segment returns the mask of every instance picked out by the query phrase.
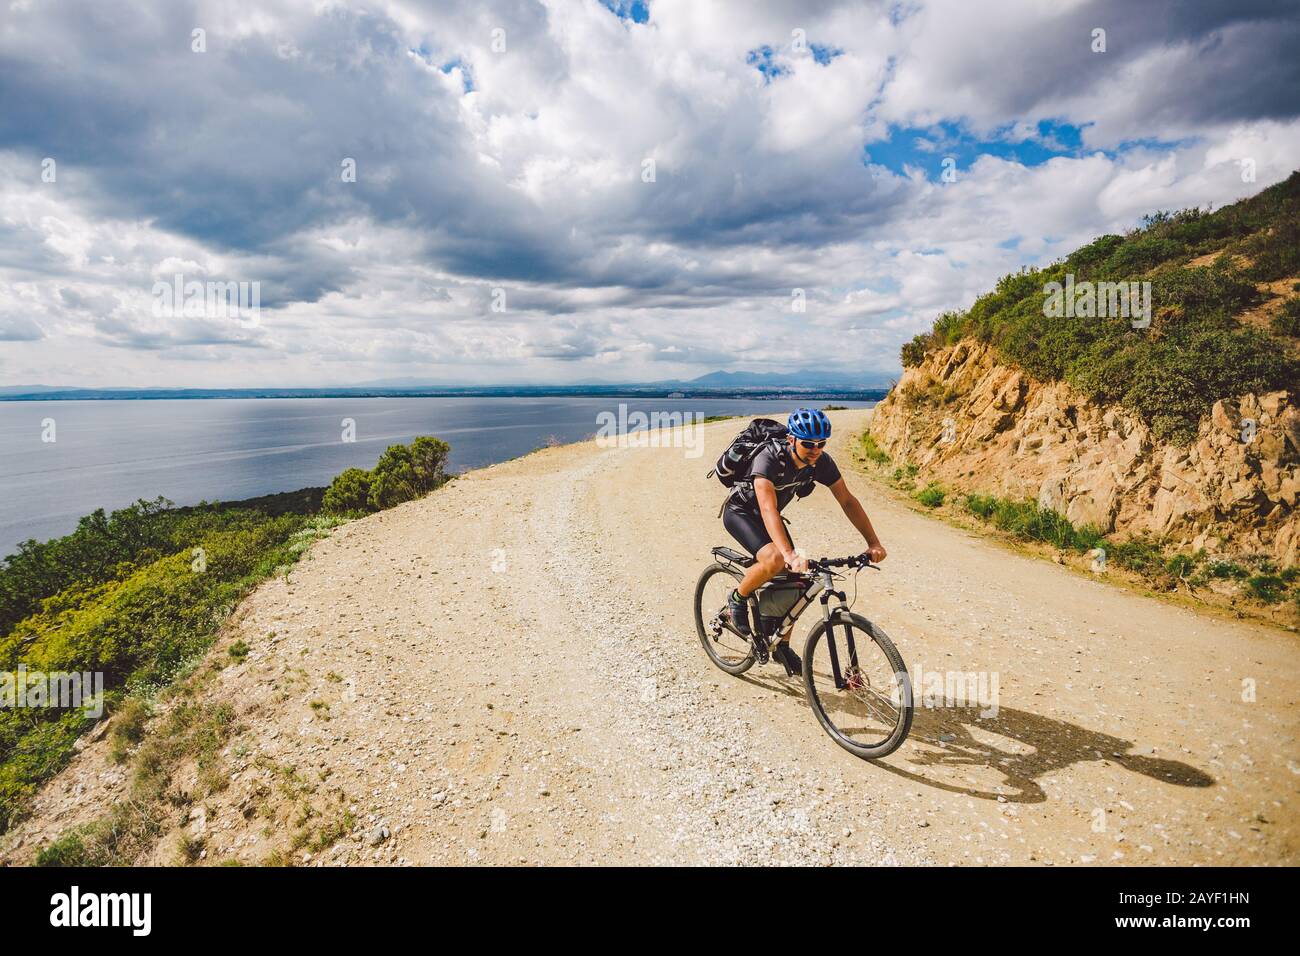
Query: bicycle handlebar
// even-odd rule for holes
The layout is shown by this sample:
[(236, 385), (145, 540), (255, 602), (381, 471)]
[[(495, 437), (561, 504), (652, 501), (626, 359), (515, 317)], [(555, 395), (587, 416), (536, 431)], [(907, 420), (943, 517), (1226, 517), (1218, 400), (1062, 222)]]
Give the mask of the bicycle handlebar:
[(825, 558), (809, 561), (809, 570), (827, 570), (834, 567), (869, 568), (880, 570), (879, 566), (871, 562), (865, 553), (844, 558)]

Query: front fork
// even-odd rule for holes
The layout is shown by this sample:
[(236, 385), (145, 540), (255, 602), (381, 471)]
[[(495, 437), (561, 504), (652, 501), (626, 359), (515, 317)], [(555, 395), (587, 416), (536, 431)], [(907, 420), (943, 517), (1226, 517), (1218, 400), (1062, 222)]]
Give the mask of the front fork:
[[(848, 657), (848, 669), (842, 668), (832, 615), (842, 611), (847, 600), (846, 595), (842, 592), (833, 590), (829, 586), (824, 589), (820, 598), (826, 630), (826, 637), (834, 684), (837, 690), (856, 690), (862, 686), (862, 681), (853, 629), (847, 621), (843, 622), (845, 647)], [(840, 600), (840, 606), (833, 613), (830, 604), (832, 595)]]

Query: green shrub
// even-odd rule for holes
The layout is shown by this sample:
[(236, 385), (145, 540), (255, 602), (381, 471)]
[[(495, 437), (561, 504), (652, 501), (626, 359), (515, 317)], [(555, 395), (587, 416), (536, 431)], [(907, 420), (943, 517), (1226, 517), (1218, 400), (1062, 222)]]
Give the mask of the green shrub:
[(963, 335), (966, 317), (963, 313), (956, 311), (949, 311), (941, 314), (934, 322), (933, 333), (938, 345), (945, 346), (955, 344)]
[[(410, 446), (392, 446), (371, 474), (352, 468), (326, 489), (311, 489), (237, 502), (174, 508), (163, 498), (106, 514), (102, 509), (82, 519), (73, 534), (43, 543), (28, 540), (0, 566), (0, 669), (12, 671), (22, 664), (32, 671), (101, 672), (107, 705), (115, 715), (110, 744), (115, 759), (124, 759), (135, 749), (140, 786), (155, 787), (182, 748), (199, 762), (202, 783), (211, 789), (225, 784), (215, 771), (214, 742), (224, 739), (229, 707), (196, 717), (185, 707), (173, 709), (163, 729), (145, 739), (146, 697), (195, 668), (229, 613), (255, 583), (291, 567), (313, 542), (341, 520), (315, 514), (327, 501), (344, 511), (372, 509), (373, 476), (383, 479), (379, 506), (422, 494), (447, 480), (443, 467), (449, 448), (445, 442), (422, 436)], [(37, 786), (66, 765), (78, 737), (96, 722), (83, 711), (0, 709), (0, 833), (22, 814)], [(44, 862), (55, 864), (75, 860), (91, 866), (127, 855), (154, 831), (157, 821), (140, 809), (130, 800), (118, 817), (81, 830), (47, 849)], [(229, 648), (236, 662), (248, 654), (248, 645), (241, 641)]]
[(312, 514), (320, 505), (320, 489), (306, 489), (296, 492), (270, 495), (238, 502), (201, 503), (192, 507), (176, 508), (164, 498), (139, 502), (106, 515), (102, 508), (81, 519), (72, 534), (44, 542), (26, 541), (0, 565), (0, 634), (8, 630), (21, 619), (39, 610), (44, 601), (61, 594), (74, 605), (80, 602), (74, 595), (92, 590), (95, 586), (125, 577), (136, 568), (197, 544), (199, 538), (210, 532), (253, 528), (272, 517)]
[(1077, 250), (1068, 257), (1065, 262), (1067, 269), (1081, 279), (1090, 278), (1100, 265), (1106, 261), (1124, 241), (1123, 236), (1108, 234), (1098, 238), (1088, 245)]
[(926, 487), (916, 493), (915, 497), (917, 501), (929, 508), (936, 508), (944, 503), (946, 493), (938, 482), (930, 482)]
[(1262, 574), (1249, 577), (1246, 581), (1246, 586), (1249, 594), (1256, 599), (1266, 604), (1275, 604), (1281, 602), (1285, 596), (1286, 583), (1281, 576), (1274, 574)]
[(71, 830), (37, 852), (35, 866), (44, 867), (76, 867), (94, 865), (98, 862), (89, 858), (82, 833)]
[(962, 505), (970, 513), (992, 524), (999, 529), (1021, 538), (1045, 542), (1062, 549), (1086, 552), (1101, 544), (1104, 538), (1100, 530), (1088, 524), (1077, 528), (1063, 515), (1052, 509), (1042, 507), (1035, 501), (1016, 501), (983, 494), (969, 494), (963, 497)]
[[(165, 685), (200, 657), (215, 636), (223, 618), (251, 586), (281, 566), (292, 564), (297, 556), (287, 542), (305, 519), (288, 513), (251, 528), (211, 532), (194, 542), (205, 554), (204, 570), (197, 570), (189, 548), (134, 569), (121, 578), (89, 589), (77, 584), (45, 601), (42, 610), (20, 621), (0, 642), (0, 667), (13, 671), (22, 662), (32, 671), (100, 671), (109, 692)], [(95, 722), (80, 711), (50, 710), (0, 713), (0, 829), (8, 829), (39, 783), (60, 770), (70, 756), (77, 737)], [(139, 702), (127, 703), (123, 734), (141, 719)], [(127, 735), (112, 742), (113, 751), (123, 756), (133, 741)]]
[(1135, 278), (1160, 264), (1180, 256), (1186, 251), (1186, 246), (1176, 240), (1157, 235), (1137, 234), (1118, 246), (1099, 268), (1100, 273), (1107, 276), (1125, 276)]
[(1296, 338), (1300, 338), (1300, 296), (1292, 296), (1286, 300), (1279, 312), (1273, 316), (1270, 327), (1275, 334)]
[(1166, 561), (1160, 543), (1150, 538), (1139, 537), (1119, 542), (1110, 543), (1106, 547), (1108, 560), (1118, 566), (1146, 576), (1162, 576), (1167, 573)]
[(893, 484), (901, 490), (910, 491), (916, 487), (913, 480), (919, 471), (919, 467), (913, 463), (907, 463), (895, 468), (889, 477)]
[(371, 472), (352, 466), (337, 475), (325, 493), (322, 505), (323, 510), (332, 514), (346, 514), (367, 513), (373, 510), (370, 502), (371, 488)]
[(900, 358), (901, 363), (904, 368), (919, 366), (924, 360), (927, 353), (931, 347), (931, 337), (929, 333), (920, 333), (901, 347)]
[(1246, 280), (1224, 257), (1208, 267), (1178, 268), (1164, 271), (1152, 280), (1152, 309), (1176, 308), (1183, 316), (1231, 316), (1258, 301), (1259, 294), (1253, 283)]
[(1292, 206), (1291, 215), (1282, 219), (1274, 226), (1257, 234), (1246, 246), (1246, 253), (1253, 261), (1249, 271), (1250, 277), (1258, 281), (1273, 281), (1300, 274), (1300, 202)]
[(1073, 369), (1066, 378), (1083, 392), (1102, 401), (1118, 401), (1147, 421), (1156, 437), (1184, 444), (1194, 439), (1201, 418), (1217, 400), (1225, 396), (1272, 391), (1292, 385), (1300, 374), (1297, 364), (1268, 336), (1254, 328), (1227, 330), (1194, 326), (1177, 328), (1158, 339), (1105, 350), (1092, 356), (1090, 367)]
[(120, 711), (113, 716), (110, 734), (110, 756), (115, 763), (123, 763), (131, 749), (138, 745), (144, 737), (146, 723), (150, 714), (149, 707), (144, 701), (133, 698), (125, 701)]
[(381, 510), (421, 497), (448, 480), (443, 468), (450, 449), (447, 443), (437, 438), (421, 436), (410, 445), (392, 445), (385, 451), (371, 473), (370, 503), (372, 508)]
[(1249, 576), (1249, 572), (1238, 564), (1231, 561), (1219, 559), (1212, 562), (1205, 569), (1206, 577), (1214, 579), (1221, 579), (1242, 580)]
[(1171, 575), (1180, 579), (1186, 579), (1193, 575), (1201, 556), (1197, 555), (1175, 554), (1165, 562), (1165, 568)]

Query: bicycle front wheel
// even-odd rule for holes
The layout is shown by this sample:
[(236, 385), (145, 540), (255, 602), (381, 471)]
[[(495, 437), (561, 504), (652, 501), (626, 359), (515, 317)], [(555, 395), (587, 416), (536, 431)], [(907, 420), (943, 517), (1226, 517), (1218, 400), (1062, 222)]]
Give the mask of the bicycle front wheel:
[(808, 700), (824, 729), (839, 745), (863, 759), (878, 759), (891, 753), (901, 745), (909, 732), (914, 711), (910, 678), (900, 654), (882, 630), (857, 614), (842, 614), (818, 625), (805, 643), (804, 680)]

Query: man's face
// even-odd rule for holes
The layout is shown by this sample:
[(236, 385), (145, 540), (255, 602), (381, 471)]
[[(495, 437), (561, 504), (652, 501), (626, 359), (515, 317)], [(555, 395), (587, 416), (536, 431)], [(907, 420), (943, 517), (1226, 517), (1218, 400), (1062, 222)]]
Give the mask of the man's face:
[[(819, 443), (810, 443), (806, 444), (804, 440), (801, 440), (790, 434), (787, 438), (793, 452), (797, 453), (800, 458), (811, 464), (815, 464), (824, 451), (824, 445), (821, 447), (816, 447)], [(815, 447), (808, 447), (811, 444)]]

